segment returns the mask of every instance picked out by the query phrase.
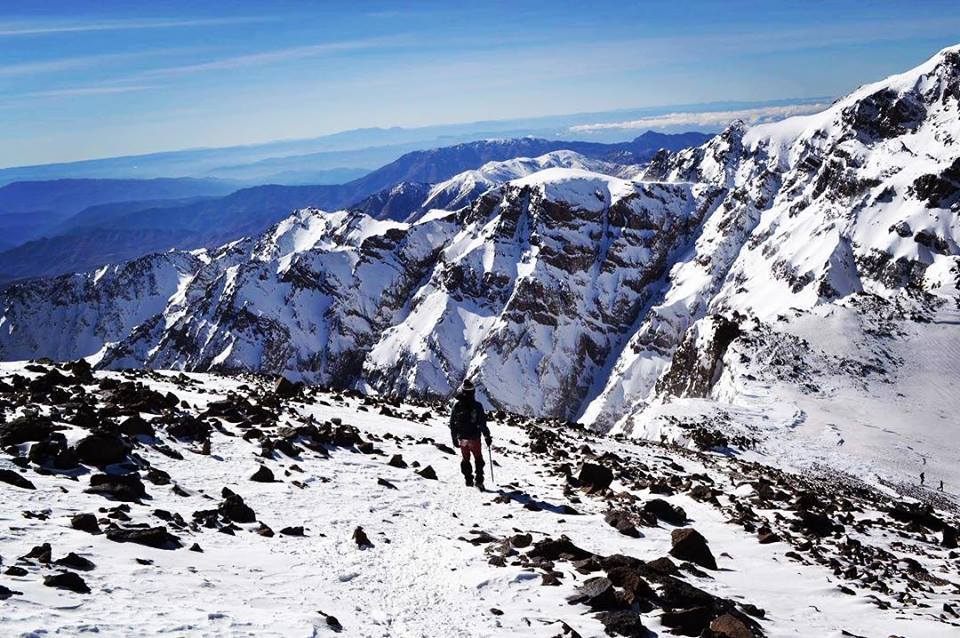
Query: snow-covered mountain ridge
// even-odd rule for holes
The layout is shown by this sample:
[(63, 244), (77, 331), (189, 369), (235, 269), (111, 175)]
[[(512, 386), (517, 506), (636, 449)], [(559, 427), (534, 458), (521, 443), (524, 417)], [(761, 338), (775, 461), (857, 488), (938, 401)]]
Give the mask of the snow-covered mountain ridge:
[[(906, 73), (859, 89), (821, 113), (748, 129), (738, 123), (700, 147), (657, 156), (641, 176), (604, 174), (571, 154), (501, 163), (506, 173), (467, 172), (436, 192), (463, 206), (455, 211), (427, 210), (405, 222), (379, 221), (359, 212), (300, 211), (265, 234), (214, 250), (158, 255), (85, 274), (13, 286), (4, 293), (0, 353), (3, 359), (92, 357), (102, 368), (138, 367), (283, 373), (321, 384), (408, 396), (445, 396), (466, 377), (478, 379), (490, 404), (516, 412), (581, 420), (598, 429), (684, 438), (668, 421), (673, 406), (706, 399), (712, 409), (744, 421), (764, 412), (780, 432), (795, 432), (799, 422), (817, 423), (817, 451), (830, 440), (827, 430), (839, 416), (871, 423), (897, 413), (896, 391), (880, 396), (882, 387), (913, 387), (900, 370), (914, 365), (921, 344), (940, 343), (939, 352), (953, 352), (960, 231), (958, 227), (960, 52), (955, 46)], [(824, 416), (821, 401), (854, 402), (855, 396), (873, 397), (878, 413)], [(956, 367), (947, 360), (930, 374), (955, 379)], [(904, 458), (903, 441), (886, 441), (888, 457)], [(955, 397), (938, 398), (938, 411), (960, 409)], [(762, 402), (772, 395), (791, 398), (772, 410)], [(925, 453), (914, 445), (912, 464)]]

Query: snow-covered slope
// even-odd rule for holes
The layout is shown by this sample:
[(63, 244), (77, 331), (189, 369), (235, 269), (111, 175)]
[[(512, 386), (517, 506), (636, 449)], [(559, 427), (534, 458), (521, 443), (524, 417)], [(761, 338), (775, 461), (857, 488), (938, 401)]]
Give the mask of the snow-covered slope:
[(490, 162), (477, 169), (461, 173), (445, 181), (433, 185), (421, 208), (425, 210), (437, 209), (452, 210), (466, 206), (482, 193), (509, 181), (519, 179), (549, 168), (563, 168), (578, 169), (607, 175), (630, 178), (640, 172), (638, 167), (611, 163), (589, 158), (571, 151), (559, 150), (534, 158), (518, 158), (500, 162)]
[(641, 171), (640, 166), (612, 163), (588, 157), (569, 150), (558, 150), (536, 157), (522, 157), (500, 161), (491, 161), (477, 169), (465, 171), (443, 181), (433, 184), (403, 182), (369, 197), (351, 208), (367, 213), (376, 218), (414, 221), (432, 209), (455, 210), (469, 205), (484, 192), (498, 187), (507, 182), (524, 177), (548, 168), (572, 168), (626, 178), (634, 177)]
[(887, 495), (854, 483), (791, 475), (727, 455), (603, 437), (561, 424), (493, 414), (490, 421), (495, 441), (487, 493), (462, 486), (458, 458), (447, 445), (446, 406), (377, 401), (360, 395), (273, 385), (265, 378), (149, 372), (95, 373), (77, 363), (62, 367), (5, 364), (0, 375), (3, 410), (0, 486), (0, 620), (5, 635), (187, 635), (276, 637), (357, 636), (591, 636), (708, 635), (721, 638), (764, 636), (954, 636), (957, 630), (956, 514)]

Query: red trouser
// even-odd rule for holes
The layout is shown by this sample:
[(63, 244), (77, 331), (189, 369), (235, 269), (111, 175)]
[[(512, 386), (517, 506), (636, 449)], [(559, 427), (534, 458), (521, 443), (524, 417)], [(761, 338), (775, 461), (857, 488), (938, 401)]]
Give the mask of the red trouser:
[[(483, 485), (484, 479), (483, 471), (484, 465), (484, 461), (482, 453), (481, 441), (478, 437), (477, 439), (459, 439), (459, 445), (462, 456), (461, 469), (468, 485), (474, 485), (474, 478), (471, 474), (471, 470), (475, 469), (475, 482), (479, 485)], [(471, 461), (470, 463), (471, 452), (474, 459), (474, 468), (471, 468)]]
[(469, 462), (471, 452), (477, 463), (477, 464), (482, 466), (483, 462), (481, 439), (460, 439), (459, 444), (463, 460)]

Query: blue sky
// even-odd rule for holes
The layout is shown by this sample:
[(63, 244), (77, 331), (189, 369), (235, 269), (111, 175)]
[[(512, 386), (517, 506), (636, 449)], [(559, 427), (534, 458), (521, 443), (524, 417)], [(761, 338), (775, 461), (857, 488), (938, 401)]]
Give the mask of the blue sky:
[(0, 165), (10, 166), (206, 146), (217, 146), (306, 137), (367, 126), (410, 126), (728, 100), (750, 101), (842, 95), (858, 85), (915, 66), (941, 48), (960, 41), (960, 6), (956, 1), (866, 2), (746, 2), (742, 1), (608, 2), (531, 1), (459, 3), (216, 1), (85, 2), (81, 0), (33, 2), (4, 1), (0, 8)]

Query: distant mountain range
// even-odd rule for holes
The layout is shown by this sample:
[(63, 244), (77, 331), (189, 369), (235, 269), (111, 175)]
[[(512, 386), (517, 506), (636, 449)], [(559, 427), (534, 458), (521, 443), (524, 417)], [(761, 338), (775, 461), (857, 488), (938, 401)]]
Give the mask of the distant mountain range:
[(0, 186), (0, 246), (11, 247), (46, 234), (57, 234), (57, 225), (89, 207), (109, 202), (125, 202), (149, 200), (166, 201), (207, 196), (223, 196), (237, 189), (236, 183), (219, 180), (186, 178), (159, 178), (146, 180), (134, 179), (64, 179), (49, 181), (24, 181)]
[[(648, 132), (629, 142), (610, 144), (525, 138), (478, 141), (411, 153), (357, 179), (340, 185), (265, 185), (241, 189), (224, 196), (207, 196), (230, 189), (228, 183), (212, 180), (60, 180), (52, 182), (14, 183), (0, 189), (0, 211), (7, 191), (7, 201), (16, 203), (15, 211), (28, 208), (31, 192), (44, 191), (36, 200), (57, 207), (55, 214), (39, 213), (29, 232), (34, 239), (0, 253), (0, 280), (11, 280), (80, 271), (158, 251), (214, 246), (265, 230), (294, 210), (311, 206), (331, 211), (352, 206), (374, 194), (392, 188), (401, 183), (435, 183), (491, 162), (523, 157), (534, 157), (556, 150), (571, 150), (587, 157), (625, 166), (647, 161), (660, 149), (676, 150), (701, 143), (708, 135), (700, 133), (665, 134)], [(109, 245), (97, 248), (109, 237)], [(159, 199), (165, 195), (176, 199)]]
[[(241, 181), (247, 186), (278, 183), (291, 185), (343, 183), (360, 176), (358, 171), (366, 171), (391, 162), (408, 152), (454, 145), (481, 139), (535, 137), (553, 140), (581, 140), (610, 143), (624, 140), (629, 133), (622, 129), (593, 128), (585, 132), (578, 127), (684, 113), (691, 114), (690, 122), (696, 121), (696, 114), (823, 102), (825, 98), (677, 105), (503, 120), (427, 126), (414, 128), (369, 128), (350, 130), (315, 138), (277, 141), (219, 148), (201, 148), (31, 166), (19, 166), (0, 169), (0, 185), (16, 181), (70, 178), (135, 178), (176, 177), (214, 178)], [(656, 130), (673, 133), (702, 126), (668, 122)], [(705, 130), (715, 132), (723, 126), (708, 126)]]

